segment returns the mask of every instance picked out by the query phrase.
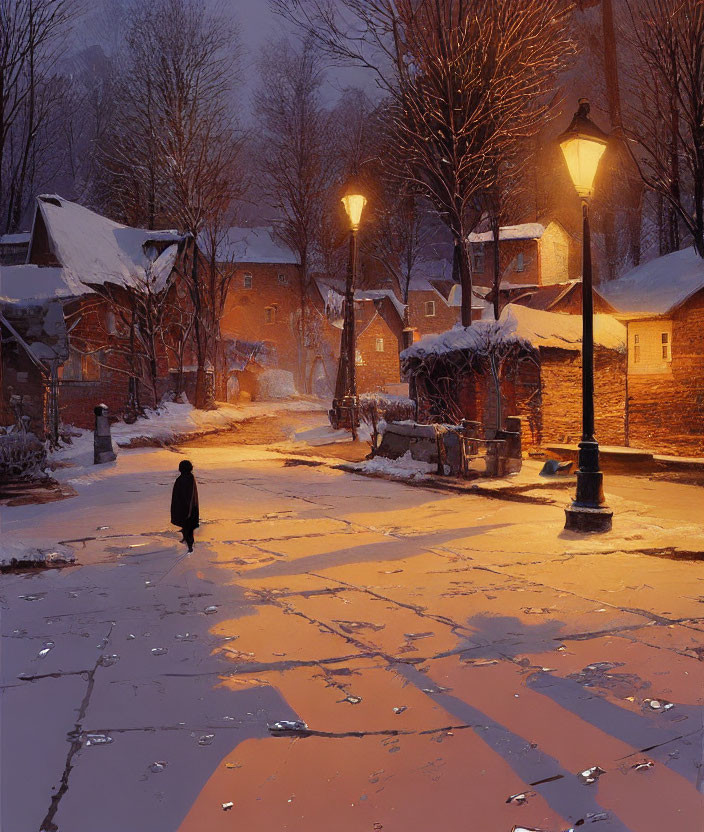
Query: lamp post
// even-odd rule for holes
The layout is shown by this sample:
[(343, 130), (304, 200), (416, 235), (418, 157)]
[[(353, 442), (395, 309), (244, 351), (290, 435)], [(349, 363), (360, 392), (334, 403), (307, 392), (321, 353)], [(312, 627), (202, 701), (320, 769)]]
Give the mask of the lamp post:
[(333, 428), (346, 428), (352, 431), (353, 440), (357, 440), (357, 429), (359, 425), (359, 405), (356, 383), (356, 346), (354, 300), (354, 288), (357, 280), (358, 254), (357, 236), (363, 210), (367, 200), (355, 179), (350, 179), (347, 184), (341, 199), (348, 217), (350, 228), (350, 248), (346, 281), (343, 324), (335, 394), (329, 416)]
[(595, 435), (594, 412), (594, 362), (592, 270), (589, 217), (589, 203), (598, 166), (607, 145), (608, 136), (589, 119), (590, 105), (586, 99), (580, 99), (579, 108), (569, 127), (559, 138), (560, 146), (576, 189), (582, 203), (583, 231), (582, 320), (582, 435), (579, 447), (576, 498), (566, 510), (565, 530), (582, 532), (603, 532), (611, 529), (613, 513), (605, 504), (603, 489), (603, 475), (599, 468), (599, 447)]

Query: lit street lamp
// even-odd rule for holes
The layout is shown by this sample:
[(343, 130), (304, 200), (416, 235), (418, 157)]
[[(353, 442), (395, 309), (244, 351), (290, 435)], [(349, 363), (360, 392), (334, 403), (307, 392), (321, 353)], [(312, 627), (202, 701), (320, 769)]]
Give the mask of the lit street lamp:
[(357, 440), (357, 429), (359, 425), (359, 403), (356, 384), (356, 346), (354, 300), (354, 288), (357, 280), (358, 254), (357, 235), (363, 210), (367, 201), (355, 179), (348, 181), (341, 200), (344, 206), (350, 225), (350, 251), (347, 272), (343, 323), (338, 370), (334, 397), (329, 415), (333, 429), (344, 428), (351, 429), (353, 440)]
[(603, 475), (599, 468), (599, 447), (595, 436), (594, 413), (594, 362), (592, 269), (589, 218), (589, 203), (598, 166), (607, 145), (608, 136), (589, 119), (590, 105), (586, 99), (580, 99), (579, 108), (569, 127), (558, 139), (573, 182), (582, 202), (583, 228), (582, 321), (582, 435), (579, 447), (576, 498), (566, 510), (565, 530), (585, 532), (598, 532), (611, 530), (613, 512), (605, 505), (603, 489)]

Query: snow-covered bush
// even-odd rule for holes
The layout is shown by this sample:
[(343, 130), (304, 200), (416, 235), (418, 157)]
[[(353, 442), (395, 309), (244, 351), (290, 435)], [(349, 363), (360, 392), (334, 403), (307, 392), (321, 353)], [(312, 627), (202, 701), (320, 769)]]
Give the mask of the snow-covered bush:
[(372, 449), (376, 450), (380, 422), (403, 421), (415, 418), (415, 403), (412, 399), (378, 392), (360, 394), (359, 399), (361, 421), (367, 424), (370, 428)]
[(33, 433), (18, 432), (0, 436), (0, 478), (8, 479), (13, 478), (31, 478), (42, 477), (47, 464), (46, 446)]
[(274, 369), (264, 371), (257, 376), (257, 399), (262, 400), (290, 398), (296, 396), (296, 391), (292, 372)]

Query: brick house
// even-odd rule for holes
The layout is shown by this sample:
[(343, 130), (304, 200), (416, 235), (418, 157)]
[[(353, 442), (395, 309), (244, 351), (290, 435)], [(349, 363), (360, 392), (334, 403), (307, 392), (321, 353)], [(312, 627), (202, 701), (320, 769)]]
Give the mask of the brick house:
[(229, 228), (218, 246), (217, 258), (220, 268), (232, 273), (221, 325), (223, 339), (235, 339), (261, 345), (267, 353), (271, 365), (292, 372), (300, 390), (304, 359), (301, 341), (302, 273), (297, 255), (277, 240), (272, 227)]
[[(409, 325), (414, 331), (414, 340), (426, 335), (439, 333), (450, 329), (461, 321), (462, 287), (451, 279), (452, 264), (445, 261), (430, 261), (418, 264), (409, 284), (408, 302), (409, 310)], [(472, 320), (479, 320), (488, 305), (479, 292), (475, 292), (472, 303)]]
[[(61, 304), (68, 334), (68, 354), (57, 368), (59, 409), (62, 421), (82, 427), (92, 427), (94, 405), (105, 402), (115, 416), (122, 414), (131, 395), (139, 399), (140, 385), (147, 404), (153, 404), (149, 392), (157, 399), (173, 387), (175, 374), (183, 375), (183, 361), (179, 367), (175, 350), (179, 327), (179, 317), (187, 312), (190, 300), (178, 274), (187, 239), (173, 231), (151, 231), (123, 226), (56, 195), (38, 196), (26, 263), (0, 267), (0, 295), (15, 308), (57, 299)], [(142, 299), (148, 291), (155, 302), (162, 305), (163, 325), (154, 350), (156, 389), (149, 391), (144, 386), (146, 354), (136, 358), (135, 333), (127, 318), (138, 294)], [(192, 362), (192, 351), (183, 344), (181, 359)], [(3, 397), (10, 382), (3, 376)]]
[[(579, 279), (581, 271), (581, 251), (578, 243), (559, 222), (554, 220), (546, 223), (527, 223), (499, 228), (499, 239), (500, 276), (502, 287), (525, 286), (544, 286)], [(494, 281), (494, 249), (493, 232), (474, 232), (468, 236), (472, 261), (473, 280), (477, 285), (492, 289)]]
[[(482, 320), (468, 330), (458, 330), (424, 338), (402, 353), (403, 368), (411, 376), (411, 387), (418, 402), (421, 421), (450, 421), (456, 423), (462, 418), (481, 422), (489, 432), (497, 428), (497, 401), (495, 385), (484, 350), (488, 339), (508, 346), (499, 365), (502, 416), (523, 416), (523, 445), (528, 448), (552, 442), (578, 443), (581, 433), (581, 317), (534, 310), (512, 304), (505, 307), (498, 322)], [(625, 352), (626, 331), (624, 326), (610, 315), (596, 315), (595, 320), (595, 388), (597, 436), (602, 443), (622, 445), (625, 440), (626, 357)]]
[(619, 310), (619, 317), (628, 328), (628, 444), (634, 447), (681, 455), (704, 455), (704, 263), (692, 247), (658, 258), (635, 269), (621, 278), (603, 286), (602, 291), (608, 301)]
[[(358, 393), (381, 391), (400, 382), (400, 364), (399, 355), (403, 345), (404, 317), (405, 308), (391, 289), (360, 289), (355, 292), (356, 377)], [(317, 311), (321, 321), (320, 334), (313, 362), (313, 376), (321, 383), (313, 385), (314, 392), (325, 395), (331, 394), (334, 388), (341, 341), (344, 288), (341, 281), (319, 277), (314, 281), (316, 291), (311, 303), (312, 308)]]

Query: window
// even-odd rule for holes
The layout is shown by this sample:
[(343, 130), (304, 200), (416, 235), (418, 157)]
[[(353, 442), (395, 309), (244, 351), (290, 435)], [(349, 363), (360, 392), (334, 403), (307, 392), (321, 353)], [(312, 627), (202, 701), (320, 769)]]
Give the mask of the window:
[(516, 272), (523, 272), (525, 268), (524, 254), (523, 252), (519, 252), (516, 259)]
[(109, 334), (116, 334), (116, 320), (114, 312), (112, 310), (108, 310), (106, 314), (106, 329)]
[(281, 285), (288, 285), (288, 278), (286, 274), (280, 273), (278, 275), (278, 283)]
[(275, 306), (265, 307), (265, 324), (275, 324), (277, 317), (277, 309)]
[(634, 340), (633, 359), (634, 363), (639, 363), (641, 358), (640, 334), (634, 334)]
[(435, 301), (427, 301), (425, 304), (425, 317), (434, 317), (436, 313), (435, 306)]
[(252, 289), (253, 277), (251, 273), (245, 273), (243, 276), (243, 285), (245, 289)]
[(670, 337), (668, 332), (663, 332), (665, 333), (661, 333), (661, 351), (662, 359), (666, 361), (671, 361), (671, 350)]
[(384, 339), (382, 338), (376, 338), (376, 351), (379, 352), (383, 352), (384, 350)]
[(485, 252), (483, 244), (474, 244), (472, 247), (472, 269), (474, 273), (483, 273), (485, 268)]
[(62, 380), (85, 381), (100, 381), (100, 365), (95, 357), (91, 355), (84, 355), (74, 348), (70, 348), (68, 360), (62, 365), (60, 376)]
[(358, 365), (362, 365), (363, 363), (363, 359), (361, 351), (358, 348), (355, 352), (355, 364)]

